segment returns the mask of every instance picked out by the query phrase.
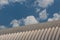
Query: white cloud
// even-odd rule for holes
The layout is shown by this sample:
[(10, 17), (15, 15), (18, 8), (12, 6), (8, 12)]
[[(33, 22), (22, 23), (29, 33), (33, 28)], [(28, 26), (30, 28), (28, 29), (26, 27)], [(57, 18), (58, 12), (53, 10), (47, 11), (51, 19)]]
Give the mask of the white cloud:
[(54, 4), (54, 0), (36, 0), (35, 3), (35, 4), (38, 3), (38, 6), (42, 7), (43, 8), (44, 8), (52, 4), (53, 2)]
[(40, 19), (44, 20), (47, 19), (48, 15), (46, 9), (43, 10), (43, 11), (39, 13), (39, 15)]
[(54, 13), (53, 18), (49, 18), (48, 21), (60, 20), (60, 14), (56, 13)]
[(10, 4), (8, 2), (8, 0), (0, 0), (0, 5)]
[(25, 2), (27, 0), (9, 0), (9, 1), (14, 3), (17, 2)]
[[(47, 7), (47, 6), (52, 4), (53, 2), (54, 4), (54, 0), (36, 0), (35, 3), (35, 5), (38, 1), (38, 6), (42, 7), (43, 8)], [(14, 2), (12, 3), (18, 2), (22, 4), (24, 4), (22, 3), (27, 1), (25, 0), (0, 0), (0, 5), (6, 5), (10, 3), (8, 2)]]
[(12, 3), (18, 2), (22, 4), (24, 4), (22, 3), (26, 1), (24, 0), (0, 0), (0, 7), (5, 5), (9, 4), (10, 1), (11, 3), (14, 2)]
[(19, 20), (13, 19), (15, 20), (12, 20), (10, 24), (13, 26), (11, 27), (19, 27), (20, 25), (20, 24)]
[(36, 17), (33, 16), (29, 16), (23, 21), (25, 21), (25, 25), (35, 24), (39, 22), (34, 18)]
[(24, 19), (16, 20), (17, 19), (12, 20), (10, 24), (13, 26), (11, 27), (20, 27), (23, 23), (25, 25), (29, 25), (39, 23), (35, 18), (34, 16), (28, 16), (28, 17)]
[(55, 19), (49, 18), (48, 21), (53, 21)]
[(40, 12), (41, 9), (40, 8), (36, 8), (36, 13)]
[(6, 28), (3, 24), (1, 27), (0, 25), (0, 29), (2, 29)]

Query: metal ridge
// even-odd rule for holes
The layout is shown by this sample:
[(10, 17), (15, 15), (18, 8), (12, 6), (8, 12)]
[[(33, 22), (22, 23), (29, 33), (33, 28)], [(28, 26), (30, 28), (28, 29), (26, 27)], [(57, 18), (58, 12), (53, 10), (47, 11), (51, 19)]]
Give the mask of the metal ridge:
[(56, 21), (49, 22), (41, 23), (30, 25), (19, 27), (11, 28), (0, 30), (0, 35), (11, 33), (14, 33), (27, 31), (38, 30), (43, 28), (46, 29), (44, 28), (49, 28), (50, 26), (50, 28), (54, 27), (58, 27), (56, 26), (60, 27), (60, 20)]

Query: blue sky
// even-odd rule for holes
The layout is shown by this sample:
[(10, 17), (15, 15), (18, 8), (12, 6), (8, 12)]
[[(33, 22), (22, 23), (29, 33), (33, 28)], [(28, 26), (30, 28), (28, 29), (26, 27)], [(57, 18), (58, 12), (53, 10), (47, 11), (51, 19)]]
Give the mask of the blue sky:
[(56, 20), (60, 20), (60, 0), (0, 0), (0, 28), (4, 28), (15, 27), (26, 25), (37, 24), (38, 23), (51, 21)]

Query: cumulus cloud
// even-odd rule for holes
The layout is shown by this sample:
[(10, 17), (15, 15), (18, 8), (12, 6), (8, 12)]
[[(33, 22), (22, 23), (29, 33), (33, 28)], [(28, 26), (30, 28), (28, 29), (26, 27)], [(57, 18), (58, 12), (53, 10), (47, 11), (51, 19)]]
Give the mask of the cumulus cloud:
[(29, 25), (38, 23), (38, 22), (35, 18), (34, 16), (28, 16), (24, 19), (16, 20), (17, 19), (12, 20), (10, 24), (13, 26), (11, 27), (18, 27), (22, 25)]
[(36, 17), (32, 16), (28, 16), (25, 20), (24, 18), (25, 24), (26, 25), (35, 24), (39, 22), (34, 18)]
[(20, 25), (20, 24), (19, 20), (13, 19), (15, 20), (12, 20), (10, 24), (13, 26), (11, 27), (19, 27)]
[(0, 5), (3, 5), (8, 4), (8, 0), (0, 0)]
[(40, 8), (36, 8), (36, 13), (40, 12), (41, 9)]
[(46, 9), (43, 10), (43, 11), (39, 13), (39, 18), (43, 20), (47, 19), (48, 15)]
[(5, 5), (9, 4), (9, 2), (13, 3), (18, 2), (22, 4), (22, 3), (26, 1), (24, 0), (0, 0), (0, 7)]
[[(35, 4), (38, 3), (38, 7), (39, 6), (43, 8), (47, 7), (47, 6), (52, 4), (53, 2), (54, 4), (54, 0), (36, 0), (35, 3)], [(22, 3), (27, 1), (25, 0), (0, 0), (0, 5), (5, 5), (10, 3), (8, 2), (14, 2), (12, 3), (18, 2)]]
[(2, 29), (6, 28), (3, 24), (1, 27), (0, 25), (0, 29)]
[(54, 13), (53, 18), (49, 18), (48, 21), (60, 20), (60, 14), (56, 13)]
[(53, 2), (54, 4), (54, 0), (36, 0), (35, 3), (35, 4), (38, 3), (38, 6), (42, 7), (43, 8), (44, 8), (52, 4)]

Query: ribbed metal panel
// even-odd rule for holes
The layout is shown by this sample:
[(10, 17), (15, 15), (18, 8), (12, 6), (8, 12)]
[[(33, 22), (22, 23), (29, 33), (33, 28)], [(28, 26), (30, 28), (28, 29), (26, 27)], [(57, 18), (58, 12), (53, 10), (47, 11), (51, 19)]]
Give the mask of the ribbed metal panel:
[(35, 24), (31, 25), (27, 25), (25, 26), (12, 28), (4, 29), (0, 30), (0, 35), (12, 33), (22, 32), (27, 31), (37, 30), (41, 29), (45, 28), (43, 29), (55, 27), (57, 26), (60, 27), (60, 20), (57, 21), (47, 22)]
[(22, 32), (12, 33), (8, 34), (0, 35), (0, 40), (60, 40), (60, 27), (53, 27), (51, 28), (47, 28), (43, 29), (45, 28), (42, 29), (29, 31)]

